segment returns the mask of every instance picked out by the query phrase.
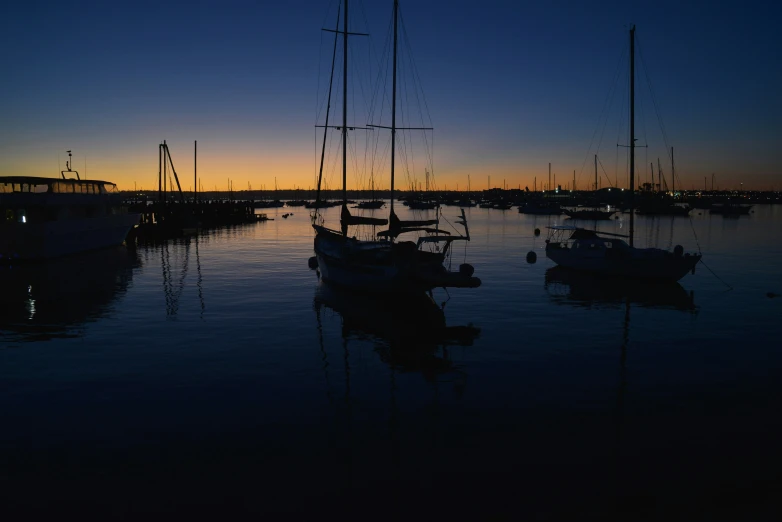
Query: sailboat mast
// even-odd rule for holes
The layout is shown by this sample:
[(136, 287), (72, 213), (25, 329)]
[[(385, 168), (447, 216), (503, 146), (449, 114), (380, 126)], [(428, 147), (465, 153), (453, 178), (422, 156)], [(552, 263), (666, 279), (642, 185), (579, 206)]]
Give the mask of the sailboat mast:
[[(333, 51), (329, 86), (325, 119), (324, 134), (322, 146), (320, 163), (317, 186), (316, 193), (316, 203), (315, 207), (317, 212), (320, 200), (320, 195), (324, 160), (325, 156), (326, 140), (328, 129), (331, 97), (333, 84), (334, 70), (337, 47), (337, 35), (335, 34), (334, 46)], [(336, 29), (338, 33), (339, 25), (340, 11), (338, 6)]]
[(673, 153), (674, 153), (673, 147), (671, 147), (671, 153), (672, 173), (671, 175), (672, 179), (672, 190), (674, 198), (675, 198), (675, 172), (674, 161), (674, 157)]
[(195, 140), (194, 143), (194, 202), (197, 201), (197, 194), (198, 190), (197, 179), (197, 140)]
[(630, 219), (629, 244), (632, 248), (634, 237), (634, 189), (635, 185), (634, 172), (634, 154), (635, 144), (634, 121), (634, 40), (635, 26), (633, 25), (630, 30)]
[(395, 168), (395, 144), (396, 122), (396, 105), (397, 83), (397, 29), (398, 7), (398, 1), (394, 0), (394, 35), (393, 48), (392, 99), (391, 148), (390, 190), (391, 192), (390, 207), (390, 212), (393, 216)]
[(344, 0), (345, 6), (344, 12), (343, 55), (343, 107), (342, 130), (343, 162), (343, 205), (346, 205), (347, 200), (346, 191), (347, 154), (347, 106), (348, 62), (348, 0)]
[(595, 154), (594, 159), (595, 175), (595, 179), (594, 190), (597, 191), (598, 189), (598, 179), (597, 160), (597, 154)]
[(655, 180), (654, 173), (653, 164), (651, 161), (650, 164), (651, 180), (652, 186), (651, 184), (652, 192), (656, 192), (655, 189)]

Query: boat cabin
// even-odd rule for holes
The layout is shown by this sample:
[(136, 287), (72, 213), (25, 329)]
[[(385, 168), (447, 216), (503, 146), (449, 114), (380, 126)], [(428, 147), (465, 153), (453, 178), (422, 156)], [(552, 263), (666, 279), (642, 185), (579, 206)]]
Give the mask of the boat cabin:
[(625, 241), (616, 237), (603, 237), (593, 230), (566, 226), (555, 226), (549, 227), (551, 231), (546, 241), (547, 245), (546, 248), (572, 249), (582, 251), (627, 250), (631, 248)]
[(5, 223), (20, 223), (41, 222), (72, 218), (98, 217), (104, 215), (124, 213), (121, 204), (121, 197), (114, 183), (97, 180), (86, 180), (14, 176), (12, 177), (0, 177), (0, 220)]

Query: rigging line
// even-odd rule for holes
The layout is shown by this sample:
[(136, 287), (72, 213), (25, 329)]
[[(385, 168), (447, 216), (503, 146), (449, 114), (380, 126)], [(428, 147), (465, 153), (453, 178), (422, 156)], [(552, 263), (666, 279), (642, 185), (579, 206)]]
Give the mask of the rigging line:
[[(401, 15), (401, 6), (400, 9), (400, 16), (403, 34), (404, 34), (404, 43), (407, 48), (410, 59), (412, 75), (414, 79), (414, 85), (417, 79), (417, 85), (422, 85), (416, 64), (415, 63), (412, 58), (412, 50), (410, 46), (410, 39), (408, 36), (404, 19)], [(431, 126), (432, 120), (427, 101), (423, 91), (421, 88), (420, 96), (423, 100), (423, 104), (425, 108), (430, 126)], [(423, 126), (426, 126), (422, 117), (421, 121)], [(416, 90), (416, 94), (418, 98), (418, 93)], [(419, 100), (419, 107), (421, 105)]]
[(696, 241), (696, 246), (697, 244), (699, 254), (702, 254), (701, 248), (699, 242), (694, 226), (692, 218), (693, 217), (688, 215), (688, 218), (690, 222), (693, 233), (694, 236)]
[(605, 167), (603, 165), (598, 155), (598, 162), (600, 165), (603, 173), (609, 184), (612, 188), (615, 188), (609, 176), (606, 171)]
[[(317, 77), (317, 84), (315, 98), (315, 120), (317, 122), (323, 106), (320, 97), (321, 78), (322, 74), (321, 70), (319, 68), (319, 73)], [(322, 68), (324, 49), (323, 40), (324, 36), (322, 30), (320, 35), (319, 58), (318, 62)], [(328, 13), (331, 7), (330, 3), (326, 8), (321, 26), (325, 27), (326, 20), (328, 16)]]
[[(613, 99), (616, 92), (616, 87), (621, 69), (621, 65), (623, 61), (625, 52), (624, 46), (623, 45), (616, 67), (613, 80), (604, 101), (603, 106), (599, 115), (597, 125), (590, 140), (587, 152), (579, 174), (579, 180), (584, 170), (586, 162), (591, 152), (595, 137), (600, 129), (600, 122), (603, 121), (603, 116), (613, 103)], [(600, 147), (608, 120), (608, 115), (606, 114), (596, 151), (599, 151)]]
[(721, 282), (727, 286), (729, 290), (733, 290), (733, 287), (722, 279), (704, 262), (702, 258), (701, 257), (700, 263), (704, 265), (712, 274), (713, 275)]
[[(415, 98), (420, 117), (421, 127), (433, 127), (433, 123), (422, 87), (422, 83), (413, 57), (409, 39), (407, 35), (406, 27), (403, 22), (404, 43), (408, 53), (408, 58), (412, 88)], [(428, 135), (425, 129), (421, 131), (422, 133), (424, 148), (424, 153), (427, 158), (429, 164), (433, 166), (434, 159), (433, 156), (433, 145), (430, 145)], [(424, 115), (421, 109), (422, 105), (422, 98), (428, 121), (424, 120)], [(406, 90), (406, 98), (409, 97)], [(410, 120), (412, 124), (412, 118)]]
[[(640, 41), (638, 41), (639, 58), (644, 71), (644, 74), (650, 94), (661, 131), (664, 144), (666, 148), (666, 153), (672, 164), (671, 149), (669, 142), (668, 135), (663, 122), (660, 109), (649, 77), (648, 71), (640, 45)], [(680, 177), (674, 172), (673, 174), (679, 181), (681, 183)], [(635, 40), (638, 40), (637, 35)]]

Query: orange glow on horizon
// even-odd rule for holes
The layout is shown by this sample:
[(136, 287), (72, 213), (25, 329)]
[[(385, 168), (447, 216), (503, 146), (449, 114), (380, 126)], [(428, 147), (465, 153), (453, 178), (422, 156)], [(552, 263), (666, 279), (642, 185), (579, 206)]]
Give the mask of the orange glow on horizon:
[[(275, 182), (280, 190), (315, 190), (318, 158), (313, 150), (287, 150), (275, 155), (260, 152), (248, 153), (215, 154), (199, 144), (198, 161), (199, 190), (227, 190), (229, 178), (235, 191), (248, 190), (248, 185), (254, 190), (274, 190)], [(471, 191), (486, 191), (491, 176), (491, 188), (502, 188), (504, 183), (508, 189), (526, 188), (542, 190), (548, 182), (548, 163), (521, 164), (517, 167), (509, 165), (507, 160), (492, 165), (485, 163), (477, 170), (474, 165), (455, 164), (447, 165), (445, 159), (440, 166), (436, 166), (434, 180), (430, 187), (437, 190), (466, 191), (469, 182)], [(72, 169), (78, 171), (82, 178), (99, 179), (116, 183), (120, 190), (158, 190), (158, 159), (155, 150), (141, 157), (125, 150), (90, 157), (85, 169), (84, 159), (74, 153)], [(19, 176), (60, 177), (59, 170), (65, 170), (66, 153), (49, 157), (9, 157), (0, 168), (0, 176)], [(780, 188), (779, 176), (756, 174), (733, 176), (716, 173), (715, 189), (771, 190)], [(183, 191), (193, 191), (193, 152), (191, 143), (189, 150), (171, 147), (174, 164)], [(685, 190), (711, 189), (711, 172), (681, 174), (677, 173)], [(572, 188), (573, 168), (558, 167), (551, 170), (557, 175), (551, 177), (564, 189)], [(332, 190), (342, 189), (341, 171), (332, 169), (324, 175), (324, 188)], [(351, 173), (349, 166), (347, 190), (370, 190), (369, 182)], [(582, 173), (576, 180), (576, 189), (590, 190), (595, 181), (592, 173)], [(396, 176), (396, 189), (403, 191), (409, 190), (411, 182), (404, 173)], [(376, 179), (376, 188), (383, 191), (389, 189), (389, 177), (386, 171)], [(647, 180), (648, 172), (640, 171), (635, 178), (637, 187)], [(617, 175), (618, 187), (627, 186), (627, 174), (623, 172)], [(415, 176), (419, 186), (425, 187), (424, 173)], [(601, 173), (601, 187), (611, 186)]]

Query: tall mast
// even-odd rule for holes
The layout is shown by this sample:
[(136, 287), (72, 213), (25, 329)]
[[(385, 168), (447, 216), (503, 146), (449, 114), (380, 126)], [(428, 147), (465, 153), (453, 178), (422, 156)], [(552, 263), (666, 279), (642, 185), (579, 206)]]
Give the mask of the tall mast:
[(630, 30), (630, 219), (629, 242), (630, 246), (633, 247), (634, 233), (634, 189), (635, 185), (634, 172), (634, 153), (635, 145), (634, 122), (634, 40), (635, 26), (633, 25)]
[(672, 173), (671, 175), (672, 179), (672, 190), (674, 198), (675, 198), (675, 171), (674, 162), (673, 147), (671, 147), (671, 153)]
[(598, 179), (597, 160), (597, 154), (595, 154), (594, 159), (595, 175), (595, 179), (594, 190), (597, 191), (598, 189)]
[(198, 186), (197, 183), (197, 141), (198, 140), (194, 141), (194, 203), (197, 199)]
[(651, 162), (650, 161), (651, 180), (652, 186), (651, 184), (652, 192), (656, 192), (655, 189), (655, 181), (654, 174), (653, 163)]
[(394, 8), (393, 12), (394, 18), (393, 64), (392, 86), (392, 113), (391, 136), (391, 159), (390, 182), (390, 215), (394, 214), (393, 206), (394, 202), (395, 145), (396, 121), (397, 69), (397, 29), (398, 7), (398, 0), (394, 0)]
[(337, 35), (339, 28), (339, 24), (340, 12), (338, 6), (338, 9), (334, 45), (332, 57), (331, 72), (329, 86), (325, 119), (324, 134), (321, 153), (321, 158), (317, 183), (315, 212), (319, 206), (322, 177), (324, 159), (325, 155), (326, 139), (328, 128), (330, 109), (330, 105), (333, 83), (334, 69), (337, 47)]
[[(343, 206), (345, 206), (347, 201), (346, 192), (347, 151), (347, 90), (348, 60), (348, 0), (345, 0), (344, 21), (343, 54), (343, 110), (342, 133), (343, 159)], [(393, 158), (392, 163), (393, 166)]]

